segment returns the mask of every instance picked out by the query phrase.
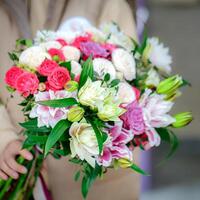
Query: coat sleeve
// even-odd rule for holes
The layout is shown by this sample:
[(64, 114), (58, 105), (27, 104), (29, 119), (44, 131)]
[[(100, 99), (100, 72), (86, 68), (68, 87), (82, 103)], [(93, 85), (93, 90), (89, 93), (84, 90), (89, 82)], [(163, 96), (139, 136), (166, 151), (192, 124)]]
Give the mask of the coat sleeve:
[(3, 105), (0, 105), (0, 123), (1, 121), (0, 130), (0, 154), (9, 142), (18, 138), (17, 134), (15, 132), (14, 126), (12, 124), (6, 109)]
[(124, 32), (128, 35), (136, 39), (137, 39), (136, 28), (135, 22), (133, 14), (134, 13), (132, 9), (129, 5), (127, 1), (123, 0), (106, 0), (102, 8), (101, 13), (98, 20), (98, 24), (104, 23), (105, 22), (109, 22), (113, 21), (117, 23)]

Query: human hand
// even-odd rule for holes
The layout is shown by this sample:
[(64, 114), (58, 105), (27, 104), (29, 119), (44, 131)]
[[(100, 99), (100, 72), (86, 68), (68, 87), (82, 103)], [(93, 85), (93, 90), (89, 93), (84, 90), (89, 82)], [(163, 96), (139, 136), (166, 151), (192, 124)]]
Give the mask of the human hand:
[(19, 155), (23, 157), (24, 159), (29, 160), (29, 161), (33, 159), (33, 155), (27, 150), (25, 149), (21, 149), (22, 145), (22, 142), (19, 140), (14, 140), (8, 144), (0, 155), (0, 178), (4, 180), (7, 180), (9, 176), (14, 179), (18, 179), (19, 175), (19, 173), (23, 174), (27, 173), (27, 169), (22, 165), (18, 164), (16, 160), (16, 156)]

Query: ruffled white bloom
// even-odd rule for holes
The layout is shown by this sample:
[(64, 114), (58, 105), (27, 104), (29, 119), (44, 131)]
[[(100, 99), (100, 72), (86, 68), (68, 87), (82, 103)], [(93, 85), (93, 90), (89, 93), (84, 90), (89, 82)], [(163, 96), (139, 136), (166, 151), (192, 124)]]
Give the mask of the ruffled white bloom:
[(120, 82), (118, 85), (118, 90), (117, 97), (120, 101), (122, 104), (127, 105), (131, 103), (136, 100), (136, 94), (132, 86), (125, 82)]
[(19, 64), (23, 66), (27, 67), (33, 70), (37, 70), (36, 69), (46, 58), (51, 59), (50, 55), (44, 50), (45, 49), (39, 46), (34, 46), (32, 47), (31, 47), (27, 49), (22, 52), (19, 58)]
[(81, 74), (82, 69), (81, 65), (77, 62), (72, 60), (71, 63), (71, 72), (76, 76)]
[(115, 45), (120, 46), (124, 48), (130, 52), (134, 49), (134, 45), (132, 41), (127, 35), (123, 33), (115, 23), (105, 23), (101, 25), (100, 28), (104, 34), (106, 34), (108, 39), (107, 42)]
[(94, 131), (91, 125), (85, 122), (79, 122), (81, 123), (75, 122), (71, 125), (69, 132), (70, 136), (71, 136), (70, 140), (70, 144), (71, 154), (72, 158), (76, 156), (77, 155), (81, 160), (85, 160), (93, 167), (95, 167), (95, 161), (96, 161), (95, 157), (97, 157), (99, 153), (99, 149), (97, 139)]
[(145, 82), (146, 85), (151, 87), (154, 86), (152, 87), (157, 87), (158, 86), (160, 82), (160, 78), (159, 75), (156, 70), (152, 68), (148, 73), (148, 76)]
[(70, 60), (76, 61), (78, 62), (80, 58), (81, 54), (80, 50), (78, 48), (71, 46), (64, 46), (62, 49), (62, 51), (67, 61), (72, 61)]
[(133, 55), (132, 55), (128, 52), (125, 50), (121, 48), (117, 48), (119, 49), (115, 49), (112, 54), (112, 62), (113, 62), (115, 67), (118, 71), (123, 73), (125, 79), (130, 81), (131, 80), (135, 79), (136, 75), (136, 64)]
[(66, 42), (70, 44), (71, 43), (75, 40), (75, 38), (79, 36), (84, 35), (82, 32), (71, 32), (61, 31), (57, 31), (56, 34), (56, 38), (54, 39), (62, 39), (66, 41)]
[(57, 91), (55, 92), (51, 90), (44, 92), (38, 92), (38, 93), (34, 95), (36, 104), (35, 105), (32, 109), (29, 116), (31, 117), (29, 118), (37, 118), (38, 123), (38, 127), (46, 126), (47, 127), (51, 127), (53, 128), (57, 123), (59, 121), (63, 119), (66, 119), (67, 117), (68, 108), (54, 108), (37, 104), (38, 101), (43, 101), (47, 100), (60, 99), (65, 98), (72, 97), (72, 93), (68, 92), (65, 90)]
[(116, 72), (115, 68), (112, 63), (108, 60), (104, 58), (95, 58), (93, 61), (93, 66), (94, 70), (97, 75), (98, 78), (103, 79), (105, 75), (105, 74), (109, 73), (110, 75), (110, 79), (112, 80), (116, 78)]
[(152, 91), (148, 89), (147, 89), (140, 99), (140, 106), (142, 107), (143, 111), (143, 115), (146, 127), (147, 127), (147, 129), (155, 128), (166, 127), (175, 122), (175, 119), (171, 116), (168, 114), (174, 104), (173, 102), (167, 101), (165, 99), (165, 95), (159, 95), (155, 93), (152, 93)]
[(60, 49), (62, 46), (59, 42), (55, 41), (47, 41), (49, 42), (40, 43), (40, 45), (38, 46), (45, 48), (43, 49), (48, 50), (52, 48)]
[(79, 91), (78, 96), (79, 100), (82, 105), (88, 106), (92, 109), (97, 109), (97, 106), (99, 106), (99, 104), (104, 102), (105, 99), (109, 96), (110, 92), (107, 88), (103, 87), (102, 88), (102, 83), (103, 82), (99, 81), (92, 82), (90, 78), (88, 78), (87, 82), (85, 84)]
[(52, 31), (44, 30), (40, 31), (38, 31), (36, 32), (36, 36), (34, 40), (35, 44), (38, 45), (41, 43), (42, 43), (55, 40), (56, 36), (56, 32)]
[[(147, 54), (146, 57), (150, 60), (152, 64), (158, 68), (159, 70), (169, 74), (171, 72), (171, 68), (172, 58), (170, 54), (169, 53), (169, 48), (165, 47), (164, 47), (163, 43), (159, 43), (159, 42), (158, 38), (152, 37), (154, 38), (149, 38), (147, 41), (147, 45), (148, 51), (145, 53)], [(149, 48), (148, 46), (149, 44)]]
[(107, 37), (107, 34), (106, 34), (100, 30), (92, 26), (93, 27), (89, 27), (86, 31), (86, 32), (91, 34), (92, 35), (92, 39), (97, 42), (102, 42), (106, 41)]

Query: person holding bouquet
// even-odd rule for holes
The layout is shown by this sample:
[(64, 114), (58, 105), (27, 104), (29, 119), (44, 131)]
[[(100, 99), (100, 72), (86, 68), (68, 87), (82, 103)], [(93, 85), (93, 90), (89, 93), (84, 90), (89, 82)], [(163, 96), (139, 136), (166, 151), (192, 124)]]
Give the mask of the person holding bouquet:
[[(0, 3), (0, 23), (2, 28), (0, 35), (0, 65), (1, 69), (0, 78), (0, 98), (2, 102), (0, 109), (0, 120), (1, 124), (0, 129), (0, 178), (6, 180), (9, 176), (16, 180), (22, 174), (27, 173), (27, 169), (16, 162), (16, 156), (20, 155), (27, 160), (33, 160), (33, 155), (27, 150), (21, 150), (22, 144), (22, 138), (18, 135), (21, 131), (18, 123), (24, 120), (19, 106), (15, 105), (21, 101), (21, 97), (15, 94), (14, 98), (10, 98), (9, 93), (6, 91), (4, 83), (4, 75), (7, 70), (6, 66), (9, 66), (7, 52), (13, 48), (13, 44), (15, 40), (21, 37), (29, 38), (34, 36), (37, 30), (46, 29), (57, 30), (59, 27), (63, 30), (74, 27), (73, 23), (66, 22), (70, 17), (79, 16), (87, 18), (92, 24), (97, 26), (105, 22), (115, 21), (120, 26), (125, 33), (136, 39), (136, 33), (133, 14), (133, 9), (127, 1), (123, 0), (61, 0), (57, 1), (49, 0), (41, 1), (37, 0), (27, 1), (19, 0), (15, 1), (7, 0), (2, 0)], [(109, 172), (104, 181), (97, 181), (87, 199), (101, 199), (108, 200), (113, 199), (117, 200), (126, 199), (138, 199), (139, 193), (139, 175), (130, 171), (125, 170), (116, 172)], [(65, 158), (56, 160), (50, 156), (46, 160), (48, 176), (48, 185), (54, 200), (64, 200), (69, 199), (76, 200), (81, 199), (80, 189), (80, 185), (73, 181), (72, 177), (77, 167), (69, 164)], [(83, 23), (79, 28), (86, 26), (90, 23), (83, 19), (80, 21)], [(36, 188), (35, 193), (35, 197), (41, 200), (41, 196)], [(136, 151), (134, 160), (137, 160), (138, 153)]]

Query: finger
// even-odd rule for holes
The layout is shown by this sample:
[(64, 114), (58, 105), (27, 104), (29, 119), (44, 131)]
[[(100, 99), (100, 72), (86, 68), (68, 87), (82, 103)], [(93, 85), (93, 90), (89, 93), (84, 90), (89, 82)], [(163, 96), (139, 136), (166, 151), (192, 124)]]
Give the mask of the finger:
[(20, 172), (18, 173), (26, 174), (27, 172), (27, 170), (24, 166), (17, 163), (14, 158), (11, 158), (5, 161), (8, 166), (9, 167), (15, 171)]
[(5, 162), (3, 162), (1, 168), (4, 173), (6, 173), (6, 175), (7, 175), (13, 178), (13, 179), (17, 179), (19, 176), (19, 174), (15, 171), (10, 168)]
[(0, 178), (4, 180), (7, 180), (8, 178), (8, 177), (4, 172), (0, 170)]
[(24, 158), (27, 160), (32, 160), (33, 159), (33, 155), (27, 150), (25, 149), (21, 149), (23, 150), (20, 150), (19, 154)]

